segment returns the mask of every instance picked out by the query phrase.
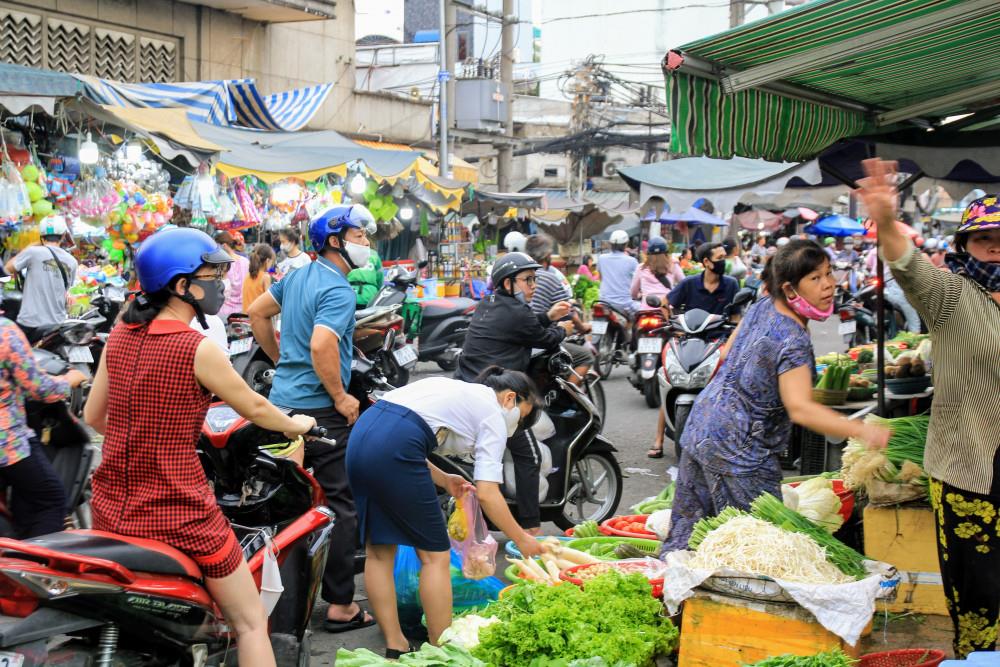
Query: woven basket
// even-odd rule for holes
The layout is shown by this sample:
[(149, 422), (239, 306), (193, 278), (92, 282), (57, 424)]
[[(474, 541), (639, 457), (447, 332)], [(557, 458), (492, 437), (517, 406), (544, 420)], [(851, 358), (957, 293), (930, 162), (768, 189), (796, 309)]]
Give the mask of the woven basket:
[(813, 388), (813, 399), (817, 402), (821, 404), (830, 406), (835, 405), (841, 405), (846, 402), (848, 394), (848, 390), (828, 390)]
[(861, 657), (857, 667), (937, 667), (946, 657), (945, 652), (935, 649), (921, 649), (902, 649), (866, 655)]

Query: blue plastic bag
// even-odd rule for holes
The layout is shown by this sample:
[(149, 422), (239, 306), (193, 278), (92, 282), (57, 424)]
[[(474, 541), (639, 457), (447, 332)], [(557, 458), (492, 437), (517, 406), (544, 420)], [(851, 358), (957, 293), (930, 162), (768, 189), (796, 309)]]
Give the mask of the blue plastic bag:
[[(477, 580), (466, 579), (461, 572), (461, 556), (453, 549), (450, 554), (450, 564), (454, 611), (458, 613), (485, 606), (498, 598), (499, 593), (506, 585), (495, 576)], [(411, 619), (415, 616), (418, 620), (423, 613), (419, 597), (419, 576), (421, 564), (414, 548), (407, 546), (399, 546), (397, 550), (394, 566), (394, 579), (396, 591), (397, 605), (401, 621), (405, 618)]]

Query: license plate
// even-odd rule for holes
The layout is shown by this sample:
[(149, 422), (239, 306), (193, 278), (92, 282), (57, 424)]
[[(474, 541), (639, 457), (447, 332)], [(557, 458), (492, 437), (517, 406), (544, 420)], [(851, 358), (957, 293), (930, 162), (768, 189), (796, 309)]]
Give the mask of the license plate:
[(640, 338), (637, 343), (637, 352), (640, 354), (657, 354), (662, 350), (663, 339), (656, 337), (647, 337), (645, 338)]
[[(85, 346), (67, 346), (67, 353), (70, 363), (81, 363), (92, 364), (94, 360), (90, 348)], [(2, 661), (0, 661), (0, 667), (4, 667)]]
[(591, 328), (593, 334), (602, 335), (606, 333), (608, 324), (606, 320), (596, 320), (591, 322)]
[(254, 339), (249, 337), (245, 338), (237, 339), (229, 342), (229, 352), (230, 356), (237, 355), (248, 352), (251, 348)]
[(855, 319), (842, 321), (838, 326), (838, 333), (841, 335), (849, 335), (855, 333), (857, 329), (857, 323)]
[(24, 656), (11, 652), (0, 652), (0, 667), (19, 667), (23, 664)]
[(412, 345), (407, 345), (393, 351), (393, 354), (396, 360), (399, 365), (405, 367), (409, 364), (415, 363), (418, 358), (418, 354)]

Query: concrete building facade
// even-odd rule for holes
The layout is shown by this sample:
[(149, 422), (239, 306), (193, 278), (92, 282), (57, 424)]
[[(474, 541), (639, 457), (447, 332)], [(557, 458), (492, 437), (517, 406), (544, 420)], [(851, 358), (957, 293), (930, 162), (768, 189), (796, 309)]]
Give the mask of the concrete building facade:
[(254, 78), (265, 95), (322, 83), (333, 83), (333, 90), (310, 124), (311, 129), (333, 129), (348, 134), (383, 137), (387, 140), (411, 143), (430, 137), (430, 103), (366, 92), (355, 92), (355, 37), (354, 2), (314, 2), (314, 6), (329, 6), (331, 19), (288, 7), (297, 3), (271, 3), (263, 0), (187, 2), (175, 0), (0, 0), (0, 61), (62, 71), (83, 73), (121, 81), (154, 82)]

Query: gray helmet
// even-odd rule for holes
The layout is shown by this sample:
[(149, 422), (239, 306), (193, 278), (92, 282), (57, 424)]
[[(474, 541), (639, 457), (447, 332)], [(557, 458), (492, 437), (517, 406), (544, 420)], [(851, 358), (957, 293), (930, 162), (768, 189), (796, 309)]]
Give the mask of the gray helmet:
[(495, 291), (501, 289), (505, 280), (514, 276), (521, 272), (528, 270), (536, 270), (542, 267), (526, 254), (519, 252), (513, 252), (505, 255), (498, 259), (492, 268), (491, 279)]

